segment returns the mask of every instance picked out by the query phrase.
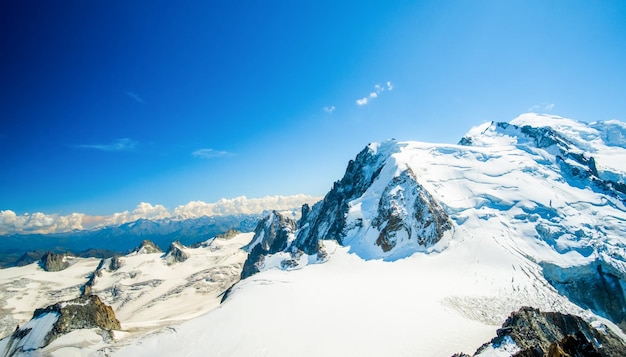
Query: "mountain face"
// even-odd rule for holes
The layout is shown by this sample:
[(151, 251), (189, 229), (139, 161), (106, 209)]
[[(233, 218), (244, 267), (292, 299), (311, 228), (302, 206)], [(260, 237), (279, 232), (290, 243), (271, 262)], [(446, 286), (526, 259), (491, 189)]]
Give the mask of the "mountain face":
[(269, 215), (260, 220), (255, 229), (255, 232), (251, 242), (242, 248), (249, 253), (243, 267), (241, 278), (243, 279), (255, 273), (259, 272), (259, 268), (262, 268), (264, 256), (277, 253), (287, 248), (289, 242), (293, 241), (293, 235), (297, 226), (297, 222), (277, 211), (272, 211)]
[[(388, 260), (396, 259), (410, 255), (417, 251), (429, 251), (452, 229), (452, 222), (441, 205), (418, 180), (413, 171), (408, 167), (398, 164), (393, 155), (401, 151), (401, 145), (395, 141), (389, 141), (381, 144), (370, 144), (349, 163), (344, 177), (335, 183), (330, 191), (323, 199), (311, 208), (307, 205), (303, 206), (301, 219), (296, 233), (296, 223), (270, 217), (275, 231), (285, 232), (273, 247), (268, 246), (251, 251), (251, 255), (257, 263), (263, 259), (255, 257), (284, 252), (290, 254), (281, 261), (282, 266), (293, 267), (298, 266), (300, 257), (306, 255), (325, 256), (322, 240), (334, 240), (343, 245), (350, 246), (355, 253), (365, 259), (373, 259), (382, 258)], [(287, 233), (295, 233), (296, 237), (287, 242)], [(269, 235), (261, 233), (257, 238), (261, 241)], [(244, 278), (254, 271), (244, 269)], [(252, 247), (257, 243), (253, 239)]]
[[(480, 347), (474, 356), (492, 356), (496, 355), (533, 356), (563, 357), (572, 356), (607, 357), (612, 356), (617, 357), (622, 356), (626, 348), (626, 341), (602, 325), (592, 326), (581, 317), (555, 312), (543, 312), (530, 307), (522, 307), (519, 311), (513, 312), (497, 331), (497, 337)], [(459, 357), (470, 355), (458, 354)]]
[(22, 327), (18, 327), (10, 336), (0, 341), (0, 355), (8, 357), (17, 356), (26, 356), (46, 346), (59, 337), (75, 330), (97, 328), (105, 331), (120, 330), (121, 326), (110, 306), (105, 305), (96, 295), (80, 297), (72, 300), (54, 304), (47, 307), (35, 310), (32, 319)]

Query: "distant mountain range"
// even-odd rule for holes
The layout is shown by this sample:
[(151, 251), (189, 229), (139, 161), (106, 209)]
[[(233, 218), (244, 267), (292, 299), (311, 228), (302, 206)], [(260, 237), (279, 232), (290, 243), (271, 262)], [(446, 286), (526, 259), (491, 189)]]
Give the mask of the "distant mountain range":
[(177, 240), (186, 245), (204, 241), (215, 236), (226, 232), (230, 229), (235, 229), (241, 232), (248, 232), (252, 231), (263, 214), (239, 214), (185, 219), (164, 219), (154, 220), (142, 219), (116, 226), (111, 226), (88, 230), (81, 230), (64, 233), (13, 235), (0, 237), (2, 244), (0, 248), (0, 267), (29, 264), (37, 260), (48, 251), (59, 253), (70, 252), (77, 256), (84, 257), (97, 257), (101, 258), (125, 254), (135, 247), (143, 240), (150, 240), (165, 250), (173, 241)]

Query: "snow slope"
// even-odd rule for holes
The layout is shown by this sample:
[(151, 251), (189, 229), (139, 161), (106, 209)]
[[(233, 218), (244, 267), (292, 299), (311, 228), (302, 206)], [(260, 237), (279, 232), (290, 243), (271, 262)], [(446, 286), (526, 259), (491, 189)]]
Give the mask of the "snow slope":
[(168, 262), (163, 253), (141, 254), (131, 254), (120, 258), (121, 266), (118, 270), (103, 269), (92, 287), (92, 294), (98, 295), (106, 304), (111, 305), (125, 330), (144, 329), (183, 321), (204, 313), (217, 306), (221, 299), (221, 294), (239, 279), (243, 263), (248, 255), (240, 248), (251, 240), (253, 233), (242, 233), (232, 238), (216, 238), (208, 241), (198, 248), (182, 248), (189, 258), (183, 262)]
[[(276, 269), (295, 265), (269, 264), (268, 269), (238, 283), (221, 307), (172, 329), (144, 338), (117, 353), (121, 355), (168, 355), (173, 353), (192, 356), (372, 355), (448, 356), (456, 352), (471, 352), (490, 339), (509, 313), (527, 304), (548, 311), (572, 313), (617, 328), (613, 323), (573, 303), (546, 280), (542, 266), (549, 264), (565, 278), (574, 278), (568, 268), (598, 263), (609, 268), (619, 282), (617, 289), (625, 292), (626, 260), (626, 210), (620, 184), (624, 184), (626, 156), (623, 123), (615, 122), (586, 124), (551, 116), (528, 114), (507, 123), (486, 123), (471, 130), (459, 145), (391, 141), (367, 146), (373, 173), (357, 173), (367, 181), (344, 179), (337, 183), (325, 201), (313, 207), (311, 217), (334, 217), (344, 222), (318, 221), (319, 239), (335, 239), (347, 246), (343, 247), (331, 241), (322, 241), (330, 257), (325, 263), (305, 265), (317, 259), (301, 259), (292, 271)], [(452, 221), (452, 229), (430, 246), (411, 243), (411, 235), (400, 236), (404, 243), (387, 252), (373, 238), (381, 235), (385, 226), (374, 221), (388, 185), (410, 170), (419, 186), (441, 205)], [(338, 209), (330, 204), (334, 196), (340, 206), (348, 204), (347, 214), (337, 216)], [(297, 239), (290, 248), (275, 255), (280, 259), (297, 251)], [(394, 204), (401, 214), (410, 200), (398, 200)], [(336, 185), (353, 185), (368, 184), (355, 191), (351, 186), (341, 191)], [(414, 183), (396, 190), (414, 189)], [(306, 220), (301, 229), (312, 229)], [(318, 211), (322, 208), (332, 210), (330, 214)]]
[(0, 270), (0, 337), (4, 337), (15, 330), (16, 325), (23, 325), (31, 319), (35, 308), (41, 308), (61, 301), (70, 300), (80, 295), (80, 289), (85, 283), (90, 273), (94, 271), (98, 265), (99, 259), (66, 258), (71, 264), (69, 268), (56, 272), (46, 272), (36, 263), (21, 267), (17, 267)]
[[(90, 293), (98, 295), (104, 303), (111, 306), (122, 326), (122, 331), (114, 331), (115, 340), (93, 329), (76, 330), (55, 340), (49, 345), (38, 351), (46, 355), (62, 356), (75, 355), (96, 355), (110, 349), (111, 345), (128, 343), (127, 341), (165, 326), (182, 322), (203, 314), (218, 306), (224, 292), (239, 279), (243, 263), (248, 254), (240, 248), (252, 240), (252, 233), (240, 233), (233, 236), (224, 236), (210, 239), (195, 248), (179, 246), (188, 257), (184, 262), (170, 261), (165, 253), (147, 253), (140, 251), (121, 257), (111, 266), (111, 258), (101, 261), (97, 259), (70, 258), (71, 264), (68, 268), (57, 272), (46, 272), (36, 263), (26, 266), (0, 270), (0, 307), (2, 311), (2, 337), (12, 334), (18, 324), (24, 329), (31, 325), (46, 334), (54, 320), (38, 318), (31, 320), (35, 308), (42, 308), (57, 302), (70, 300), (79, 296), (87, 283), (91, 280)], [(24, 346), (33, 349), (40, 347), (42, 341), (32, 340)], [(0, 346), (10, 342), (8, 338), (0, 341)]]

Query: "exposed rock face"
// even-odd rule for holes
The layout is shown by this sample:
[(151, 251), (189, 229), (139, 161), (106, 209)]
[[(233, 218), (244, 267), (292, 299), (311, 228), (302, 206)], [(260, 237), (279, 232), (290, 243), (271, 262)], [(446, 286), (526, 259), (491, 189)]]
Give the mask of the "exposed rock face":
[(601, 331), (593, 327), (583, 319), (577, 316), (555, 312), (541, 312), (537, 309), (529, 307), (523, 307), (519, 311), (512, 313), (502, 326), (497, 332), (497, 336), (489, 343), (482, 346), (473, 356), (479, 356), (489, 348), (501, 346), (506, 341), (512, 340), (519, 349), (512, 355), (517, 357), (534, 356), (548, 356), (552, 357), (563, 356), (623, 356), (626, 349), (626, 345), (624, 341), (609, 329), (605, 328)]
[(172, 264), (176, 262), (183, 262), (187, 260), (190, 256), (184, 251), (184, 247), (180, 242), (176, 241), (171, 243), (165, 255), (165, 258), (168, 264)]
[(241, 233), (239, 230), (234, 229), (230, 229), (224, 233), (218, 234), (214, 237), (216, 238), (221, 239), (229, 239), (234, 237)]
[(120, 330), (121, 326), (115, 315), (113, 309), (109, 306), (104, 304), (97, 295), (89, 295), (91, 296), (81, 297), (65, 302), (55, 304), (42, 309), (36, 309), (32, 317), (35, 318), (46, 313), (55, 312), (60, 316), (54, 326), (50, 341), (62, 334), (78, 329), (99, 328), (106, 330)]
[(251, 242), (243, 248), (249, 255), (243, 266), (241, 277), (243, 279), (256, 273), (259, 271), (259, 264), (262, 264), (264, 256), (268, 254), (274, 254), (287, 248), (289, 239), (296, 230), (297, 225), (295, 221), (288, 217), (284, 216), (277, 211), (273, 211), (266, 217), (259, 221), (255, 230), (255, 234)]
[(400, 240), (412, 240), (417, 241), (419, 245), (428, 246), (435, 244), (441, 239), (445, 231), (451, 228), (451, 224), (447, 214), (435, 199), (429, 194), (425, 188), (418, 183), (412, 170), (407, 169), (393, 179), (382, 193), (378, 207), (378, 214), (373, 221), (373, 226), (377, 228), (380, 232), (375, 244), (380, 246), (383, 251), (387, 252), (394, 248)]
[(345, 175), (340, 181), (335, 182), (334, 186), (322, 200), (314, 205), (310, 212), (303, 212), (302, 227), (298, 232), (296, 240), (293, 246), (308, 254), (316, 254), (319, 240), (326, 239), (335, 239), (341, 244), (344, 237), (343, 233), (346, 223), (346, 215), (349, 209), (349, 202), (363, 195), (370, 186), (379, 175), (386, 161), (391, 154), (399, 151), (395, 141), (384, 142), (380, 147), (369, 145), (357, 155), (356, 159), (349, 162)]
[(122, 262), (119, 256), (113, 256), (115, 257), (111, 257), (109, 261), (109, 268), (107, 268), (111, 271), (115, 271), (119, 269), (122, 265)]
[(605, 317), (616, 323), (622, 330), (626, 332), (626, 296), (623, 288), (626, 284), (626, 277), (618, 270), (600, 260), (587, 265), (564, 268), (548, 263), (542, 263), (543, 273), (547, 280), (561, 293), (583, 308), (588, 308), (597, 314)]
[(95, 271), (90, 274), (87, 282), (81, 288), (81, 296), (88, 296), (92, 294), (92, 287), (96, 284), (96, 279), (102, 276), (102, 271), (107, 269), (110, 271), (114, 271), (118, 269), (122, 266), (122, 262), (118, 255), (110, 258), (105, 259), (101, 259)]
[(110, 306), (106, 305), (95, 295), (81, 297), (68, 301), (54, 304), (45, 308), (35, 310), (32, 320), (23, 326), (16, 329), (12, 335), (7, 337), (8, 341), (3, 345), (5, 350), (0, 350), (0, 356), (13, 356), (43, 348), (60, 336), (78, 329), (84, 329), (99, 328), (106, 331), (117, 330), (121, 329), (120, 324)]
[(243, 279), (257, 272), (264, 264), (265, 256), (282, 252), (280, 268), (290, 269), (305, 262), (303, 253), (317, 261), (326, 259), (327, 255), (322, 240), (335, 240), (340, 244), (350, 246), (353, 252), (365, 259), (396, 259), (410, 255), (417, 251), (426, 250), (440, 241), (446, 231), (452, 228), (452, 222), (442, 207), (418, 181), (416, 176), (409, 166), (399, 164), (394, 154), (400, 153), (402, 145), (392, 140), (386, 142), (370, 144), (349, 163), (343, 178), (335, 183), (323, 200), (310, 207), (306, 204), (302, 208), (301, 220), (297, 223), (275, 212), (258, 224), (253, 241), (244, 249), (250, 253), (242, 273)]
[(54, 272), (64, 270), (69, 266), (69, 262), (67, 262), (65, 254), (56, 254), (51, 252), (47, 252), (40, 260), (41, 267), (46, 271), (50, 272)]
[(134, 253), (143, 254), (162, 253), (163, 251), (153, 242), (149, 240), (143, 240), (138, 247), (136, 247), (133, 251)]

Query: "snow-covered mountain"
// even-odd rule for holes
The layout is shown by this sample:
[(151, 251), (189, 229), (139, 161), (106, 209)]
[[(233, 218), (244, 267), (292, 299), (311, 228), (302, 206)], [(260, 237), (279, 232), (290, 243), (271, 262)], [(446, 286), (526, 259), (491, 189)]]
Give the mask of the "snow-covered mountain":
[[(251, 241), (252, 233), (231, 233), (208, 240), (194, 248), (186, 247), (176, 241), (166, 253), (158, 251), (152, 242), (146, 240), (131, 253), (125, 256), (104, 259), (64, 257), (65, 268), (54, 272), (45, 271), (39, 263), (0, 270), (0, 304), (4, 315), (0, 322), (0, 336), (8, 336), (0, 346), (0, 356), (11, 355), (28, 355), (43, 346), (41, 353), (64, 356), (76, 349), (76, 337), (86, 339), (79, 343), (83, 354), (97, 354), (99, 349), (108, 350), (110, 344), (122, 344), (133, 338), (169, 325), (179, 323), (203, 314), (219, 305), (223, 293), (239, 280), (243, 263), (247, 255), (240, 247)], [(54, 342), (48, 346), (52, 339), (47, 337), (61, 312), (53, 309), (52, 314), (32, 313), (36, 307), (75, 305), (81, 297), (96, 296), (113, 311), (121, 326), (113, 333), (114, 341), (108, 334), (91, 330), (86, 332), (74, 331), (70, 337), (54, 335)], [(81, 318), (75, 314), (68, 317), (76, 325)], [(25, 326), (20, 330), (15, 330), (16, 325)], [(24, 328), (34, 330), (32, 336)], [(87, 325), (92, 329), (97, 326)]]
[(142, 219), (118, 225), (97, 228), (95, 229), (53, 234), (38, 234), (1, 236), (3, 243), (0, 247), (0, 267), (19, 265), (23, 262), (30, 263), (32, 259), (26, 259), (32, 251), (39, 251), (39, 257), (47, 251), (51, 251), (59, 253), (71, 252), (77, 255), (87, 257), (97, 257), (110, 256), (115, 253), (124, 254), (135, 247), (143, 240), (151, 240), (162, 249), (167, 249), (171, 242), (178, 240), (182, 243), (188, 245), (203, 241), (232, 229), (244, 232), (251, 232), (264, 214), (240, 214), (238, 215), (208, 216), (186, 219), (170, 218), (154, 220)]
[[(547, 350), (588, 345), (610, 356), (624, 346), (626, 317), (626, 124), (617, 121), (585, 123), (552, 116), (525, 114), (508, 123), (486, 123), (470, 130), (457, 145), (390, 141), (369, 144), (349, 165), (343, 178), (336, 183), (322, 201), (302, 208), (302, 218), (297, 222), (274, 211), (258, 224), (254, 234), (241, 237), (239, 257), (244, 279), (232, 287), (220, 307), (175, 326), (137, 339), (132, 337), (107, 344), (116, 355), (262, 356), (313, 355), (387, 355), (450, 356), (455, 353), (479, 351), (478, 356), (508, 356), (535, 346), (547, 355)], [(558, 325), (550, 328), (552, 340), (531, 347), (513, 322), (498, 330), (513, 311), (520, 315)], [(205, 261), (189, 268), (193, 255), (182, 262), (161, 256), (163, 267), (180, 266), (186, 269), (210, 269), (215, 263)], [(99, 296), (110, 303), (124, 326), (121, 302)], [(103, 271), (109, 287), (123, 277)], [(564, 325), (563, 321), (576, 321), (574, 330)], [(127, 296), (128, 304), (141, 296)], [(535, 309), (559, 313), (543, 315)], [(132, 274), (145, 274), (142, 267)], [(567, 314), (582, 316), (579, 321)], [(176, 304), (188, 304), (182, 298)], [(146, 320), (151, 310), (144, 310)]]

